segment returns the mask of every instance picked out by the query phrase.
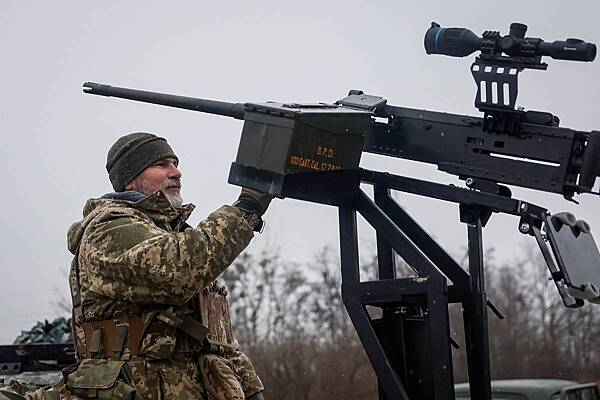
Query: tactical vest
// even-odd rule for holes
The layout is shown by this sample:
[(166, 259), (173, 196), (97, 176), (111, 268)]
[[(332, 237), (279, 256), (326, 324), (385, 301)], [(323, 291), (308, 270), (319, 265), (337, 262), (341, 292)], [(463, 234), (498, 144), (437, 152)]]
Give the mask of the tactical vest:
[(81, 297), (78, 260), (79, 246), (76, 251), (70, 268), (69, 281), (73, 306), (72, 322), (73, 336), (78, 359), (96, 359), (129, 360), (132, 356), (145, 355), (155, 359), (167, 358), (173, 352), (187, 353), (208, 352), (221, 352), (238, 347), (232, 331), (226, 289), (215, 281), (205, 288), (191, 300), (196, 316), (192, 316), (170, 307), (139, 315), (134, 315), (99, 321), (86, 321)]

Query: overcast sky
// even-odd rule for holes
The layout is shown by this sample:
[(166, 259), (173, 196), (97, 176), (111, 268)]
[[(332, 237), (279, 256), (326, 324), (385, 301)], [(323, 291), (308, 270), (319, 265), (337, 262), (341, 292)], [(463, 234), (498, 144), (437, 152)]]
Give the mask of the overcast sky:
[[(0, 343), (10, 343), (21, 329), (29, 328), (38, 320), (62, 315), (53, 304), (60, 294), (69, 295), (66, 274), (71, 258), (65, 246), (65, 230), (80, 217), (85, 200), (111, 190), (104, 166), (107, 149), (121, 134), (146, 130), (167, 137), (181, 159), (184, 199), (198, 205), (191, 222), (195, 223), (222, 204), (234, 201), (240, 189), (226, 183), (229, 167), (236, 154), (242, 123), (232, 119), (110, 98), (84, 95), (80, 88), (85, 81), (236, 102), (259, 101), (332, 102), (345, 96), (352, 87), (387, 98), (392, 105), (478, 115), (473, 106), (475, 86), (468, 69), (473, 60), (425, 55), (422, 36), (433, 20), (445, 26), (466, 26), (479, 34), (485, 30), (507, 31), (511, 21), (529, 24), (528, 35), (552, 41), (573, 36), (600, 43), (597, 18), (600, 10), (597, 1), (393, 1), (244, 1), (112, 2), (3, 0), (0, 5), (0, 120), (3, 199), (0, 211)], [(548, 72), (526, 71), (521, 75), (519, 104), (528, 109), (551, 111), (561, 117), (561, 125), (582, 130), (599, 129), (600, 63), (577, 63), (551, 60)], [(276, 200), (268, 212), (268, 230), (254, 241), (250, 249), (261, 249), (267, 242), (281, 247), (284, 256), (296, 261), (308, 261), (324, 245), (338, 246), (337, 215), (335, 208), (288, 200)], [(453, 254), (459, 254), (466, 239), (465, 227), (458, 222), (458, 206), (402, 195), (398, 200)], [(485, 231), (484, 244), (495, 247), (498, 258), (508, 263), (531, 238), (519, 234), (515, 217), (494, 216)], [(579, 196), (580, 206), (568, 203), (559, 196), (515, 189), (514, 196), (545, 206), (554, 212), (568, 210), (600, 228), (599, 197)], [(462, 184), (455, 177), (441, 173), (432, 166), (364, 154), (361, 166), (446, 183)], [(370, 230), (362, 226), (361, 237), (366, 244), (373, 243)]]

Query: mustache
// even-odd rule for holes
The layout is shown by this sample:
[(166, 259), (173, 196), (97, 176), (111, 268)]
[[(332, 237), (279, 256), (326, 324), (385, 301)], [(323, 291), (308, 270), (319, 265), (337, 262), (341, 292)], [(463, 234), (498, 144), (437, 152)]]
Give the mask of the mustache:
[(181, 189), (181, 180), (176, 178), (172, 178), (174, 179), (170, 179), (165, 182), (163, 188), (168, 189), (174, 188)]

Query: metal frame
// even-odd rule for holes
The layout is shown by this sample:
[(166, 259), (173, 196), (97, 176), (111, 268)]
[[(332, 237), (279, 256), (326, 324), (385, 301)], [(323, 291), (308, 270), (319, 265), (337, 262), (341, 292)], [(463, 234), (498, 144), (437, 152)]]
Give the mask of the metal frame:
[[(454, 399), (452, 364), (448, 309), (448, 303), (463, 303), (467, 358), (472, 399), (491, 400), (490, 369), (486, 305), (501, 317), (493, 305), (487, 301), (485, 290), (482, 231), (492, 212), (502, 212), (536, 220), (542, 217), (547, 211), (540, 207), (507, 197), (367, 170), (360, 170), (361, 182), (374, 185), (373, 201), (360, 188), (352, 202), (345, 201), (339, 208), (339, 218), (343, 301), (378, 378), (380, 399), (418, 399), (449, 400)], [(465, 271), (391, 197), (391, 189), (458, 203), (460, 207), (460, 220), (467, 225), (469, 261), (469, 274)], [(357, 212), (376, 230), (377, 238), (378, 280), (365, 282), (360, 281), (357, 229)], [(418, 274), (415, 278), (397, 278), (394, 252), (399, 254)], [(381, 311), (376, 317), (367, 307), (378, 307)]]

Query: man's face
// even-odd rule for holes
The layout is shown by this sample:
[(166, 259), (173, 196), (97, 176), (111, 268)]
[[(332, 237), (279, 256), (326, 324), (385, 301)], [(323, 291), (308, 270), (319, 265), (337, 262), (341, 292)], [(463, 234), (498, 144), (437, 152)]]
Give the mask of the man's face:
[(140, 192), (146, 195), (150, 195), (160, 190), (164, 192), (173, 206), (178, 207), (182, 205), (183, 201), (180, 193), (181, 185), (181, 173), (178, 169), (178, 163), (176, 159), (172, 158), (164, 158), (141, 172), (133, 181), (126, 185), (125, 190), (132, 190)]

